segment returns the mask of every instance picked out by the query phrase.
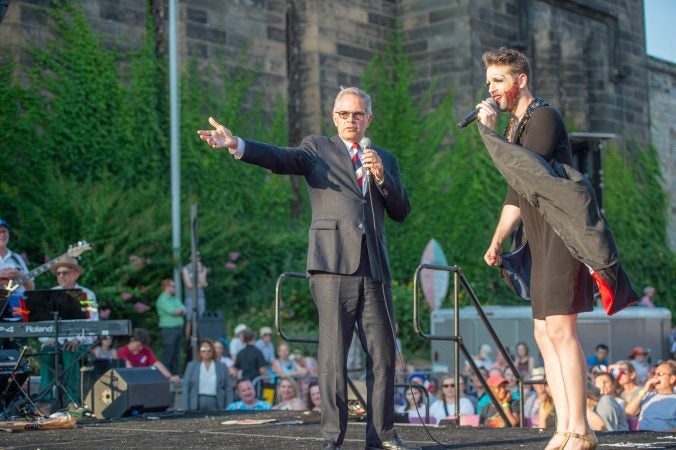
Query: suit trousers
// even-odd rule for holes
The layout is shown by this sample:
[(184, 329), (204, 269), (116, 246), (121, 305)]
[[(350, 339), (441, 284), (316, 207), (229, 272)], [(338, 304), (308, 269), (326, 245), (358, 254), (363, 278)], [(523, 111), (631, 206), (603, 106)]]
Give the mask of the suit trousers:
[(350, 275), (315, 272), (310, 275), (310, 287), (319, 314), (319, 345), (318, 352), (319, 382), (322, 406), (321, 423), (323, 438), (341, 444), (347, 428), (348, 411), (347, 406), (347, 357), (356, 322), (366, 358), (367, 416), (366, 443), (375, 444), (395, 438), (394, 421), (394, 398), (395, 346), (393, 330), (394, 321), (391, 288), (373, 280), (368, 269), (367, 258), (364, 246), (362, 252), (362, 264), (356, 274)]

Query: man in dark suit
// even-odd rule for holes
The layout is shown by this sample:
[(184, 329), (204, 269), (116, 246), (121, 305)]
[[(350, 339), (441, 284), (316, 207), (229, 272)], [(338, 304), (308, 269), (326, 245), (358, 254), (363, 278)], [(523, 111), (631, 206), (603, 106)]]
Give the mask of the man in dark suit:
[(397, 436), (394, 429), (394, 395), (395, 351), (391, 281), (385, 237), (384, 214), (401, 223), (410, 211), (407, 194), (402, 185), (396, 159), (384, 149), (358, 147), (372, 119), (370, 96), (360, 89), (351, 87), (340, 90), (334, 102), (333, 120), (338, 132), (337, 137), (307, 136), (298, 147), (282, 148), (236, 137), (226, 128), (210, 117), (209, 122), (215, 129), (198, 131), (199, 137), (214, 148), (227, 148), (234, 158), (266, 168), (276, 173), (302, 175), (307, 181), (312, 208), (307, 263), (311, 291), (319, 312), (319, 380), (322, 402), (321, 426), (324, 440), (324, 449), (340, 449), (347, 427), (347, 355), (356, 322), (361, 342), (367, 355), (367, 409), (366, 448), (409, 449)]

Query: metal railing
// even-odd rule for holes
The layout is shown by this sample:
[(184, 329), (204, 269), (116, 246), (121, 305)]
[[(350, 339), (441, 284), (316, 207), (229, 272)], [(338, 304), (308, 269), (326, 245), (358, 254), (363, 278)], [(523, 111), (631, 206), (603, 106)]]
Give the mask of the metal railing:
[[(456, 386), (459, 386), (460, 350), (464, 355), (467, 362), (477, 376), (496, 409), (503, 419), (507, 426), (511, 426), (500, 404), (485, 380), (474, 360), (464, 344), (459, 328), (459, 290), (461, 285), (467, 293), (475, 308), (483, 324), (517, 380), (519, 395), (519, 426), (524, 428), (524, 402), (523, 385), (546, 384), (546, 382), (537, 380), (527, 380), (519, 373), (506, 349), (490, 323), (479, 301), (459, 266), (444, 266), (428, 264), (420, 264), (414, 273), (413, 310), (413, 320), (416, 333), (425, 340), (438, 340), (453, 341), (455, 345), (454, 359), (455, 371), (454, 377)], [(453, 273), (454, 281), (453, 301), (454, 315), (454, 331), (452, 336), (443, 336), (426, 334), (421, 328), (419, 320), (419, 308), (420, 272), (425, 269), (430, 270), (444, 271)], [(459, 393), (456, 389), (455, 408), (455, 415), (456, 423), (460, 423)]]
[[(292, 342), (310, 344), (318, 344), (318, 340), (319, 339), (287, 336), (282, 328), (281, 319), (282, 292), (281, 291), (282, 285), (284, 281), (290, 278), (301, 279), (307, 279), (306, 273), (286, 272), (280, 275), (277, 280), (275, 290), (275, 328), (279, 336), (287, 342)], [(348, 375), (347, 380), (348, 386), (355, 396), (364, 407), (366, 407), (366, 402)]]

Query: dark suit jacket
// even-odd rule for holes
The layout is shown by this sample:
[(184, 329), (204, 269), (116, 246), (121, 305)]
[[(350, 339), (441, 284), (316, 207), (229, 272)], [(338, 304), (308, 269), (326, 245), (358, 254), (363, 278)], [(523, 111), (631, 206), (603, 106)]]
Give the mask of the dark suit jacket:
[(391, 219), (400, 222), (406, 218), (410, 210), (407, 194), (401, 183), (399, 169), (396, 159), (388, 152), (379, 148), (374, 148), (382, 160), (385, 176), (384, 182), (379, 187), (371, 176), (369, 187), (372, 191), (375, 226), (368, 194), (364, 197), (358, 184), (347, 149), (340, 137), (308, 136), (296, 148), (282, 148), (245, 139), (245, 150), (242, 160), (268, 169), (276, 173), (304, 176), (307, 182), (312, 208), (312, 221), (310, 227), (306, 270), (310, 273), (317, 271), (344, 274), (356, 273), (360, 263), (362, 236), (365, 230), (371, 272), (374, 279), (389, 284), (391, 278), (388, 260), (384, 220), (385, 211)]
[[(183, 386), (182, 397), (184, 410), (194, 410), (198, 409), (199, 391), (199, 381), (200, 361), (190, 361), (186, 368), (183, 379)], [(233, 400), (233, 388), (229, 372), (227, 366), (220, 362), (214, 361), (216, 370), (217, 396), (217, 403), (219, 408), (224, 410)]]

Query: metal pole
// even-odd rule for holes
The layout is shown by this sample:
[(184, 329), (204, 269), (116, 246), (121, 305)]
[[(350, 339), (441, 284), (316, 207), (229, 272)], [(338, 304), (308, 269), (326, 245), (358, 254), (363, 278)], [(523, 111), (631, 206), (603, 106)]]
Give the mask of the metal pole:
[(199, 310), (198, 305), (198, 294), (199, 288), (198, 286), (199, 278), (197, 263), (197, 242), (198, 238), (197, 227), (197, 204), (191, 204), (191, 254), (192, 276), (192, 290), (191, 288), (192, 303), (191, 338), (192, 358), (195, 362), (199, 360), (198, 338), (198, 314)]
[(172, 253), (174, 270), (173, 274), (177, 296), (182, 299), (181, 267), (180, 234), (180, 129), (179, 79), (178, 66), (179, 57), (178, 50), (178, 27), (177, 0), (169, 0), (169, 80), (170, 102), (170, 128), (171, 184), (172, 220)]

